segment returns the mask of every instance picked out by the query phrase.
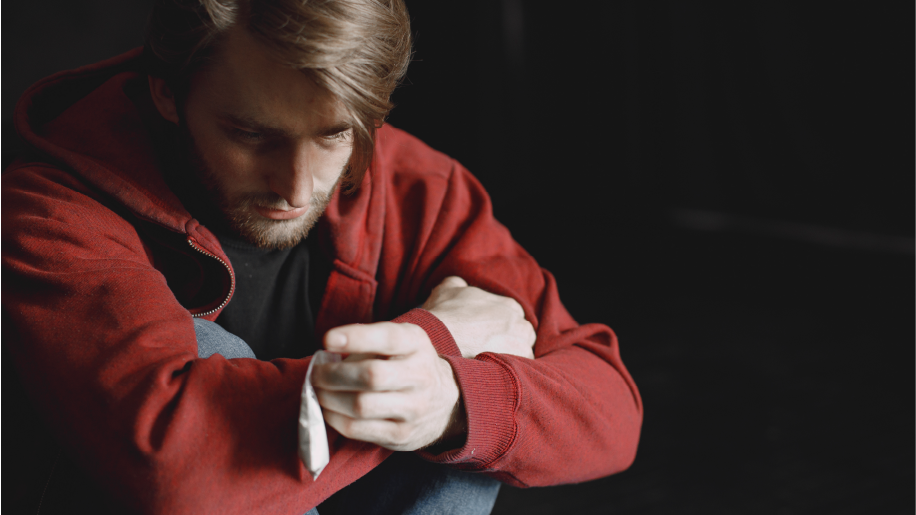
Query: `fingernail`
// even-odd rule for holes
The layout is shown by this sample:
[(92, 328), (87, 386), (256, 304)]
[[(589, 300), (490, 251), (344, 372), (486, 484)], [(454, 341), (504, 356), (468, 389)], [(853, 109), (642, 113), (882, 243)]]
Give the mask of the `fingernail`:
[(345, 334), (340, 333), (329, 333), (326, 337), (326, 346), (329, 350), (332, 349), (340, 349), (344, 347), (347, 343), (347, 339)]

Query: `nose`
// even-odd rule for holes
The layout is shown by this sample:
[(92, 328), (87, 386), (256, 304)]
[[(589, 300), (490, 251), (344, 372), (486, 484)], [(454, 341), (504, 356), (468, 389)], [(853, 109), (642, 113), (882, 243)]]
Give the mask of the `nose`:
[(306, 149), (299, 148), (291, 150), (287, 155), (282, 158), (269, 178), (269, 186), (271, 191), (279, 195), (293, 208), (307, 207), (313, 190), (313, 177), (309, 167), (309, 161)]

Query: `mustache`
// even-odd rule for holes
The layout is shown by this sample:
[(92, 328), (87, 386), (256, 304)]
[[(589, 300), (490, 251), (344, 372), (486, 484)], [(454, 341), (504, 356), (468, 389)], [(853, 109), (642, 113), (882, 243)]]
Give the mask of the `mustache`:
[[(234, 200), (238, 205), (245, 208), (254, 206), (287, 211), (293, 208), (283, 197), (275, 193), (245, 193), (237, 196)], [(319, 191), (313, 191), (309, 200), (309, 207), (320, 207), (326, 205), (331, 195), (327, 192)]]

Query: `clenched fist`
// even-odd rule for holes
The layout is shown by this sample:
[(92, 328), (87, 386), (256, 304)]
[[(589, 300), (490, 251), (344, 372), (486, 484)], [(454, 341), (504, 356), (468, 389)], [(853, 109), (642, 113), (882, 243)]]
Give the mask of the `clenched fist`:
[(532, 324), (525, 319), (524, 311), (518, 302), (513, 299), (489, 293), (481, 289), (469, 286), (461, 277), (451, 276), (443, 280), (432, 292), (429, 298), (422, 307), (440, 319), (449, 330), (465, 358), (472, 358), (483, 352), (490, 352), (508, 354), (534, 359), (533, 348), (536, 336)]
[(465, 433), (466, 415), (460, 403), (460, 392), (450, 365), (438, 355), (425, 331), (417, 325), (383, 322), (370, 324), (342, 326), (329, 331), (324, 340), (328, 351), (351, 354), (343, 362), (315, 365), (312, 380), (326, 423), (348, 438), (370, 442), (395, 451), (411, 451), (428, 446), (436, 442), (459, 437)]
[[(466, 431), (466, 415), (461, 402), (460, 392), (450, 365), (440, 358), (424, 330), (416, 325), (382, 322), (342, 326), (329, 331), (324, 340), (328, 351), (349, 354), (342, 362), (318, 365), (313, 369), (312, 381), (326, 422), (345, 437), (374, 443), (395, 451), (412, 451), (441, 441), (445, 445), (460, 445)], [(464, 357), (471, 358), (482, 352), (503, 353), (532, 358), (535, 332), (517, 301), (469, 286), (463, 279), (453, 276), (447, 278), (435, 288), (423, 307), (440, 319), (450, 331)]]

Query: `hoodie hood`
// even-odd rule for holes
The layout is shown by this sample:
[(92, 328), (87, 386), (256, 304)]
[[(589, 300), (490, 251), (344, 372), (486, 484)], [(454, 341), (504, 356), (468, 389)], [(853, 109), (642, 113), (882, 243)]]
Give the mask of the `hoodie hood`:
[[(170, 129), (170, 123), (163, 119), (153, 104), (142, 60), (143, 48), (138, 48), (106, 61), (50, 76), (31, 86), (19, 101), (14, 116), (15, 126), (23, 140), (36, 150), (39, 156), (17, 161), (9, 169), (36, 162), (47, 162), (72, 174), (126, 208), (136, 217), (185, 236), (192, 247), (222, 261), (232, 277), (231, 266), (216, 237), (195, 219), (170, 188), (163, 174), (167, 160), (161, 159), (154, 142), (163, 141)], [(382, 178), (392, 166), (408, 158), (416, 163), (416, 152), (411, 149), (420, 143), (401, 131), (385, 126), (378, 131), (373, 160), (357, 192), (343, 196), (337, 189), (310, 237), (316, 237), (334, 265), (328, 290), (335, 289), (335, 295), (325, 295), (324, 303), (341, 303), (361, 321), (370, 321), (376, 285), (375, 277), (381, 253), (386, 205), (386, 187)], [(316, 325), (325, 330), (342, 322), (324, 317), (320, 314), (344, 312), (336, 309), (321, 310)], [(207, 312), (206, 318), (214, 318), (225, 303)], [(230, 298), (235, 279), (224, 280)], [(387, 147), (403, 150), (391, 152)]]
[[(39, 160), (61, 165), (99, 190), (111, 196), (137, 216), (177, 232), (188, 234), (199, 240), (214, 254), (225, 257), (215, 237), (195, 220), (163, 178), (163, 163), (157, 155), (153, 142), (162, 140), (170, 125), (157, 111), (150, 96), (147, 75), (143, 69), (142, 47), (105, 61), (50, 76), (31, 86), (18, 102), (14, 115), (15, 126), (20, 136), (40, 154)], [(401, 153), (392, 154), (385, 148), (387, 139), (400, 149), (407, 135), (386, 125), (379, 129), (372, 162), (357, 192), (345, 195), (336, 190), (316, 229), (327, 251), (364, 279), (374, 276), (381, 249), (381, 225), (385, 215), (384, 186), (372, 176), (384, 174)]]
[(70, 170), (90, 184), (117, 199), (137, 216), (178, 232), (187, 233), (191, 216), (163, 179), (153, 144), (157, 134), (167, 122), (161, 119), (149, 95), (147, 77), (141, 68), (142, 48), (136, 48), (124, 54), (102, 62), (52, 75), (31, 86), (17, 103), (14, 118), (16, 130), (25, 141), (42, 155), (42, 160), (49, 160)]

